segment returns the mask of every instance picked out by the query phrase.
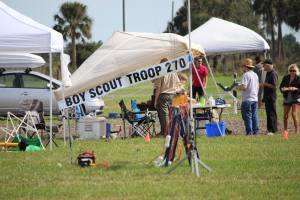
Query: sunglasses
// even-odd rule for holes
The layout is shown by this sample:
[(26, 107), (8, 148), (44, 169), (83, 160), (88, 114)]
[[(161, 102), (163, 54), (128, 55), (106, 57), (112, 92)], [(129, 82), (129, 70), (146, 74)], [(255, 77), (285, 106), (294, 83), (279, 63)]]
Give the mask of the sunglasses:
[(289, 72), (296, 72), (296, 70), (289, 70)]

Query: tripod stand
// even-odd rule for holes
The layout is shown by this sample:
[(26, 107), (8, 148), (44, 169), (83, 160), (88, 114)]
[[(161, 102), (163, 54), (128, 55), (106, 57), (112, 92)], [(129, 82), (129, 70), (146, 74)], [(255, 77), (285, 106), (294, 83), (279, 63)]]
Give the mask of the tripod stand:
[(172, 118), (171, 127), (169, 135), (170, 136), (170, 140), (166, 142), (166, 146), (167, 146), (165, 154), (165, 166), (168, 166), (170, 161), (173, 161), (176, 148), (179, 135), (178, 134), (178, 130), (176, 131), (179, 127), (180, 136), (182, 137), (184, 146), (185, 148), (186, 154), (183, 159), (182, 159), (171, 168), (167, 171), (166, 176), (172, 172), (187, 159), (191, 167), (192, 173), (196, 173), (196, 176), (199, 176), (199, 164), (210, 172), (211, 170), (200, 158), (199, 152), (197, 148), (196, 138), (194, 130), (194, 122), (188, 119), (188, 110), (187, 106), (180, 106), (179, 108), (175, 107), (171, 108)]

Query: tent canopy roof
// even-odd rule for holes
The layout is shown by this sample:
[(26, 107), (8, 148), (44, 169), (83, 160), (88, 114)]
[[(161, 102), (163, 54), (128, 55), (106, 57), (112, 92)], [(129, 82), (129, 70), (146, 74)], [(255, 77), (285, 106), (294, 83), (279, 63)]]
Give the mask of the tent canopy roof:
[(19, 52), (36, 53), (59, 52), (63, 51), (63, 39), (62, 35), (58, 32), (33, 20), (29, 18), (9, 7), (0, 1), (0, 24), (2, 28), (0, 30), (0, 52)]
[[(67, 97), (80, 92), (86, 91), (94, 86), (99, 85), (125, 75), (130, 72), (150, 66), (159, 63), (162, 58), (172, 59), (184, 55), (188, 52), (188, 40), (185, 38), (176, 34), (166, 33), (153, 33), (131, 32), (116, 32), (97, 50), (72, 74), (71, 78), (72, 86), (65, 89), (65, 96)], [(201, 46), (192, 44), (192, 48), (193, 54), (200, 55), (205, 54)], [(57, 91), (56, 95), (60, 100), (62, 95), (59, 95), (59, 91)]]
[(41, 57), (33, 54), (25, 53), (0, 53), (0, 68), (11, 69), (9, 68), (17, 69), (32, 68), (36, 68), (41, 66), (45, 64), (45, 60)]
[(207, 55), (220, 54), (238, 53), (251, 52), (255, 52), (269, 50), (270, 48), (268, 44), (260, 35), (253, 31), (245, 27), (228, 21), (213, 17), (205, 23), (193, 31), (191, 33), (191, 39), (193, 43), (199, 44), (203, 47), (205, 52)]

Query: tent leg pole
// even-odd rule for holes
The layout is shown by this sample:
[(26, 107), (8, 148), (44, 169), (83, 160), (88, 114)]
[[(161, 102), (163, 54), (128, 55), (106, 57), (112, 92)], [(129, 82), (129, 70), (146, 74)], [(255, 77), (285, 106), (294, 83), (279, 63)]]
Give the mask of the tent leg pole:
[(73, 163), (73, 139), (71, 134), (71, 130), (70, 130), (71, 128), (69, 116), (68, 110), (66, 110), (68, 125), (68, 134), (69, 140), (70, 156), (70, 161), (72, 165)]
[(52, 87), (52, 52), (50, 52), (49, 55), (49, 67), (50, 83), (50, 150), (52, 151), (52, 125), (53, 125), (52, 122), (52, 102), (53, 104), (52, 98), (53, 94), (51, 93), (53, 92)]

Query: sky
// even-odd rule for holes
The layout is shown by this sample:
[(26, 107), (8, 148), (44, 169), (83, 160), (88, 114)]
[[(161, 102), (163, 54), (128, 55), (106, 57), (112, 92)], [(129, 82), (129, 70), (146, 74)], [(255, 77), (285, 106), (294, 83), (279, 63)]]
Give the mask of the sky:
[[(161, 33), (167, 28), (167, 22), (171, 19), (172, 11), (172, 0), (126, 0), (125, 6), (126, 22), (126, 31), (137, 32), (150, 32)], [(77, 0), (88, 7), (87, 14), (93, 19), (92, 34), (92, 40), (97, 41), (101, 40), (103, 41), (107, 40), (114, 31), (122, 31), (123, 27), (122, 20), (122, 0)], [(59, 7), (67, 0), (0, 0), (5, 4), (38, 22), (49, 27), (53, 27), (55, 23), (53, 17), (59, 11)], [(183, 0), (174, 0), (174, 14), (183, 4)]]
[[(183, 0), (125, 0), (126, 4), (125, 8), (126, 20), (126, 31), (137, 32), (150, 32), (159, 33), (164, 31), (167, 25), (167, 22), (170, 21), (172, 14), (172, 1), (174, 1), (174, 15), (179, 8), (183, 5)], [(123, 26), (122, 23), (122, 0), (76, 0), (86, 5), (88, 9), (87, 11), (88, 15), (93, 19), (92, 36), (92, 41), (106, 41), (114, 31), (122, 31)], [(59, 7), (67, 0), (0, 0), (9, 6), (36, 21), (49, 27), (53, 27), (55, 23), (53, 17), (59, 11)], [(284, 25), (283, 34), (293, 33), (300, 43), (300, 32), (296, 32)], [(72, 0), (67, 1), (72, 2)]]

